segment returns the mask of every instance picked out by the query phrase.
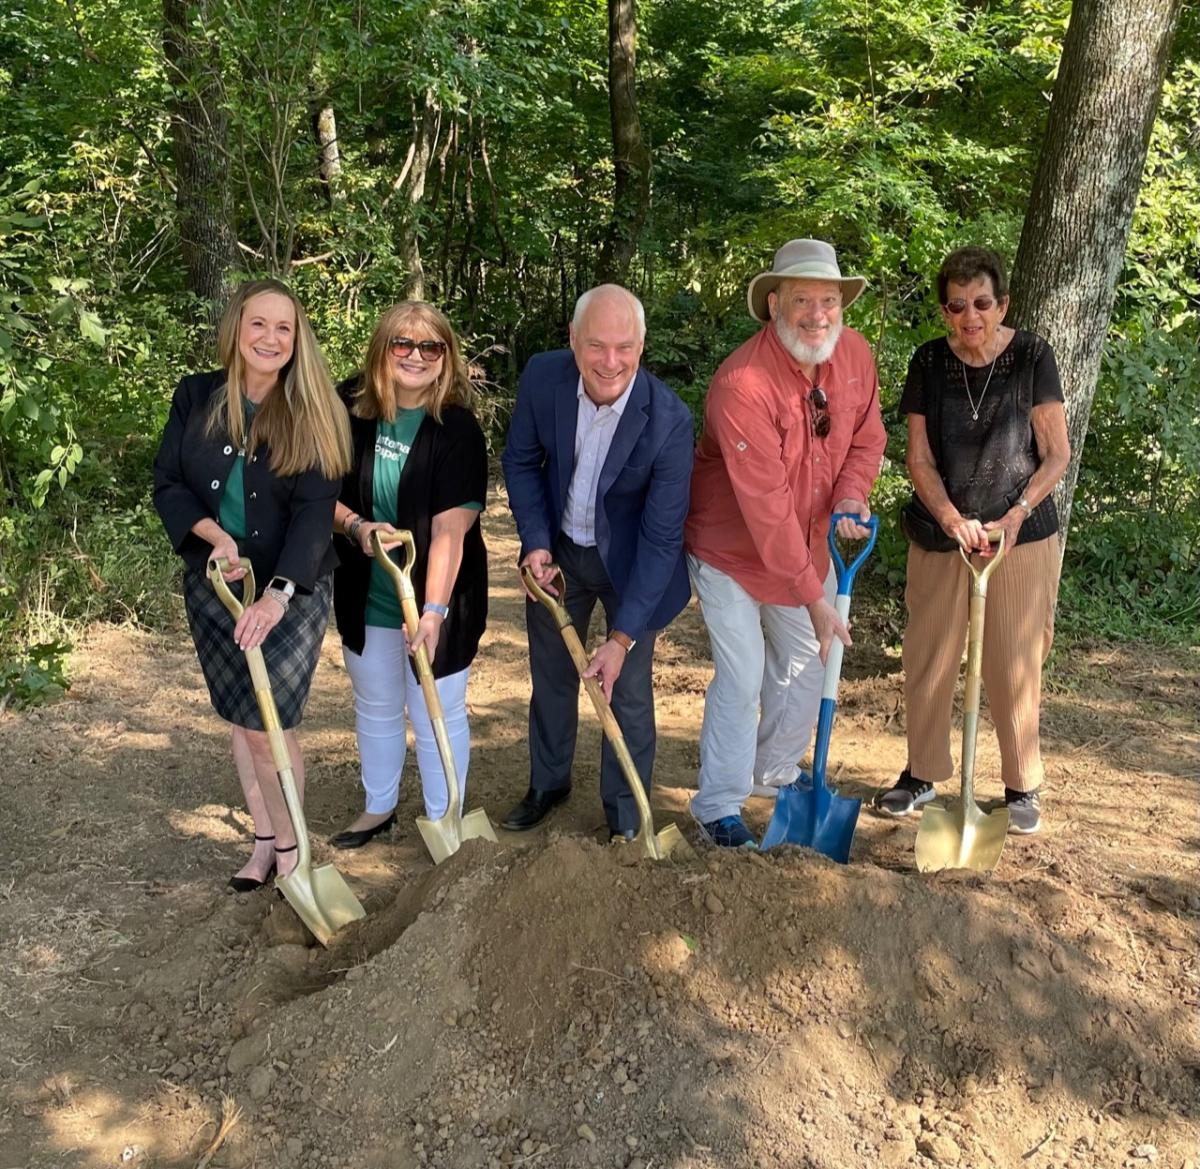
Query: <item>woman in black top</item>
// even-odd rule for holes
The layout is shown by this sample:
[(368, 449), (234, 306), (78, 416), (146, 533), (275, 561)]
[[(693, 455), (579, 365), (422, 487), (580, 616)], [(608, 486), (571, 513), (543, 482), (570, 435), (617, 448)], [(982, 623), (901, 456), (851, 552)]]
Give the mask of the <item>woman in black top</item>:
[[(358, 848), (394, 824), (406, 744), (405, 710), (412, 723), (427, 816), (434, 820), (446, 812), (445, 777), (430, 720), (409, 655), (423, 644), (431, 660), (462, 792), (465, 788), (470, 746), (466, 701), (468, 674), (487, 620), (487, 559), (479, 523), (487, 492), (487, 457), (484, 436), (469, 407), (471, 387), (457, 340), (445, 316), (430, 304), (408, 301), (392, 307), (381, 317), (367, 350), (364, 372), (339, 387), (351, 413), (353, 464), (343, 484), (336, 512), (341, 560), (335, 579), (335, 614), (355, 698), (356, 728), (366, 799), (364, 812), (330, 842), (339, 848)], [(371, 534), (397, 528), (413, 532), (417, 554), (413, 583), (421, 615), (417, 639), (409, 646), (392, 581), (373, 560)]]
[[(255, 846), (248, 861), (229, 883), (239, 893), (262, 887), (275, 872), (285, 876), (296, 864), (296, 844), (243, 651), (261, 646), (301, 792), (304, 767), (293, 729), (300, 722), (328, 619), (335, 556), (331, 541), (334, 502), (350, 457), (348, 422), (303, 309), (285, 284), (270, 280), (246, 282), (235, 292), (220, 322), (217, 339), (222, 370), (183, 377), (176, 390), (154, 467), (154, 500), (172, 544), (185, 561), (184, 592), (188, 621), (215, 711), (231, 724), (234, 761), (254, 825)], [(209, 583), (205, 571), (209, 557), (227, 558), (234, 567), (224, 575), (231, 582), (242, 580), (249, 560), (260, 590), (235, 624)]]
[(906, 593), (909, 618), (904, 643), (908, 762), (897, 783), (876, 802), (889, 815), (905, 816), (934, 797), (933, 785), (954, 773), (949, 744), (952, 700), (965, 638), (969, 573), (959, 554), (960, 548), (991, 555), (987, 532), (1003, 529), (1007, 553), (990, 582), (983, 659), (983, 678), (1000, 748), (1011, 832), (1032, 833), (1040, 827), (1040, 787), (1043, 775), (1038, 736), (1041, 668), (1050, 649), (1059, 570), (1058, 519), (1051, 493), (1068, 466), (1070, 452), (1062, 392), (1053, 352), (1043, 338), (1002, 324), (1009, 303), (1003, 261), (989, 249), (967, 246), (948, 255), (937, 277), (938, 295), (949, 336), (921, 346), (912, 358), (900, 409), (908, 415), (908, 465), (915, 496), (904, 512), (904, 527), (910, 540)]

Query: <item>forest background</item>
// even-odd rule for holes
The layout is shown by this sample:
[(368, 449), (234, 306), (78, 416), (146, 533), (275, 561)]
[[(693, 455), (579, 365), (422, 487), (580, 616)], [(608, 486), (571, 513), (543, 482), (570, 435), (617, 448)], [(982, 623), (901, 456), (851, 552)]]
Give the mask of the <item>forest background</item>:
[[(0, 14), (0, 706), (33, 703), (58, 691), (74, 630), (93, 619), (162, 624), (176, 616), (177, 566), (149, 501), (150, 465), (172, 390), (182, 372), (212, 367), (211, 320), (222, 293), (245, 274), (284, 275), (305, 302), (336, 377), (354, 370), (380, 310), (410, 293), (443, 305), (463, 335), (483, 390), (481, 413), (498, 452), (521, 365), (532, 352), (563, 345), (573, 298), (602, 277), (618, 276), (641, 296), (649, 312), (645, 363), (681, 393), (698, 417), (710, 373), (755, 327), (745, 312), (745, 285), (787, 238), (816, 235), (836, 244), (844, 270), (866, 274), (871, 288), (848, 316), (876, 348), (891, 442), (873, 504), (886, 518), (870, 587), (888, 638), (900, 632), (904, 545), (895, 516), (908, 491), (903, 472), (903, 426), (895, 408), (911, 350), (942, 330), (930, 282), (944, 253), (963, 243), (987, 243), (1012, 259), (1022, 234), (1071, 8), (1064, 0), (643, 0), (636, 12), (636, 75), (632, 4), (586, 0), (281, 0), (13, 0)], [(1064, 637), (1198, 643), (1200, 600), (1200, 14), (1184, 5), (1178, 17), (1081, 456), (1058, 622)]]

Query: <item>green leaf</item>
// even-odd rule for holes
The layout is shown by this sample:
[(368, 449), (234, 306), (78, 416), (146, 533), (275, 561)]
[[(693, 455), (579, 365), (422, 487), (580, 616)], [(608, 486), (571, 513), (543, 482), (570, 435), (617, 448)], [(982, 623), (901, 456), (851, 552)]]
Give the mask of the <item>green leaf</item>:
[(80, 331), (84, 338), (99, 346), (104, 346), (108, 331), (102, 325), (98, 316), (89, 310), (81, 309), (79, 313), (79, 319)]

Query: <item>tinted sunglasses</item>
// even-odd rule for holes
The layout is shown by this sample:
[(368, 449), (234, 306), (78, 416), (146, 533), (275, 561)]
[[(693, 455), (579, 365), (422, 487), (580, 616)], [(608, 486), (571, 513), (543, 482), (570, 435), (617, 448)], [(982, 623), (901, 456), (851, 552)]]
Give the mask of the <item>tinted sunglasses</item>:
[(987, 295), (974, 298), (971, 302), (959, 299), (949, 301), (942, 305), (946, 312), (952, 315), (959, 315), (965, 311), (970, 303), (978, 312), (983, 313), (987, 312), (994, 308), (998, 302), (996, 298)]
[(408, 356), (415, 350), (419, 353), (422, 360), (428, 363), (433, 363), (442, 357), (447, 349), (446, 343), (439, 340), (424, 340), (418, 341), (405, 337), (395, 337), (390, 339), (388, 346), (391, 355), (398, 358), (403, 358)]
[(812, 431), (815, 437), (824, 438), (830, 433), (831, 421), (828, 406), (828, 399), (826, 394), (820, 386), (814, 386), (806, 397), (809, 404)]

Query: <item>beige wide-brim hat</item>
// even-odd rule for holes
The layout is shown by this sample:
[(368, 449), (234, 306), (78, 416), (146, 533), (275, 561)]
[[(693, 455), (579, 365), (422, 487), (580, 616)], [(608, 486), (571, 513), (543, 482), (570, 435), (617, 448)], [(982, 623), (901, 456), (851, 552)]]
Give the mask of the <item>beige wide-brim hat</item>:
[(758, 274), (750, 283), (747, 293), (747, 301), (750, 314), (759, 321), (769, 321), (768, 296), (785, 279), (802, 278), (832, 281), (841, 285), (844, 309), (860, 296), (867, 286), (866, 278), (859, 276), (842, 276), (834, 248), (826, 242), (813, 239), (797, 239), (788, 242), (776, 252), (771, 271)]

